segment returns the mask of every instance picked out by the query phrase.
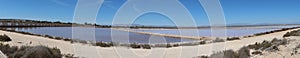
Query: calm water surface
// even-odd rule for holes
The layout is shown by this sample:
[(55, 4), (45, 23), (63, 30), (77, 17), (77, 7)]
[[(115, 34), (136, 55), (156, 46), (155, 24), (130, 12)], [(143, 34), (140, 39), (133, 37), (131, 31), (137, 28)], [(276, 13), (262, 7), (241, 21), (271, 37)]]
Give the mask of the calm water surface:
[[(128, 43), (128, 42), (133, 43), (156, 43), (175, 42), (180, 42), (193, 41), (195, 40), (185, 39), (171, 38), (167, 37), (155, 36), (134, 33), (116, 30), (113, 30), (109, 28), (93, 28), (73, 27), (39, 27), (37, 28), (10, 28), (16, 30), (34, 33), (37, 34), (41, 34), (55, 36), (60, 37), (77, 39), (86, 40), (98, 41), (113, 42), (111, 41), (115, 42)], [(243, 36), (257, 33), (275, 30), (277, 29), (294, 27), (296, 26), (265, 26), (263, 27), (254, 27), (256, 28), (251, 27), (233, 28), (228, 28), (226, 31), (226, 35), (215, 35), (213, 36), (223, 37), (228, 36), (226, 37), (237, 36)], [(184, 34), (184, 36), (211, 36), (211, 30), (209, 29), (182, 29), (184, 30), (180, 30), (180, 31), (191, 32), (191, 33), (196, 31), (195, 30), (199, 31), (198, 32), (197, 34)], [(172, 29), (160, 30), (134, 29), (134, 31), (147, 32), (157, 33), (166, 34), (173, 34), (180, 35), (179, 30)], [(219, 31), (217, 30), (216, 30), (214, 31)]]
[[(224, 34), (214, 34), (213, 36), (216, 37), (227, 37), (242, 36), (254, 34), (262, 32), (273, 31), (271, 30), (276, 30), (284, 28), (288, 28), (295, 27), (297, 26), (263, 26), (259, 27), (245, 27), (229, 28), (221, 30), (213, 30), (216, 31), (216, 32), (225, 30), (226, 33)], [(147, 32), (157, 33), (164, 34), (174, 34), (178, 35), (193, 36), (208, 36), (208, 37), (213, 35), (212, 34), (211, 29), (184, 29), (177, 30), (173, 29), (157, 30), (151, 30), (143, 29), (145, 30), (141, 29), (137, 29), (134, 31)], [(180, 31), (182, 32), (186, 32), (182, 34), (183, 33), (180, 33)], [(195, 34), (187, 34), (189, 33), (193, 33)], [(196, 31), (198, 33), (195, 33)]]
[(112, 30), (109, 28), (91, 28), (75, 27), (71, 28), (73, 27), (40, 27), (36, 28), (13, 28), (16, 30), (28, 32), (37, 34), (41, 34), (54, 36), (68, 38), (78, 39), (87, 40), (97, 41), (112, 42), (113, 39), (113, 42), (117, 42), (126, 43), (130, 42), (131, 43), (158, 43), (173, 42), (177, 42), (194, 41), (189, 39), (170, 38), (169, 37), (153, 36), (147, 35), (134, 33), (122, 31), (116, 30)]

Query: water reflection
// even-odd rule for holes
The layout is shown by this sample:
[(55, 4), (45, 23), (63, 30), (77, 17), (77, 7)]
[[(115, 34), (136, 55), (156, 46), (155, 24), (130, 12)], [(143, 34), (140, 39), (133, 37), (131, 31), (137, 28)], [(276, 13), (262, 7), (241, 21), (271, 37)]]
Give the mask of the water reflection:
[[(92, 41), (96, 40), (97, 41), (112, 42), (112, 39), (112, 38), (116, 38), (113, 42), (116, 42), (127, 43), (127, 41), (129, 41), (129, 43), (149, 43), (150, 35), (140, 34), (128, 32), (117, 30), (113, 30), (109, 28), (93, 28), (75, 27), (41, 27), (33, 27), (27, 28), (29, 27), (25, 27), (23, 28), (6, 28), (6, 29), (22, 31), (28, 32), (32, 33), (37, 34), (49, 35), (54, 36), (68, 38), (79, 39), (84, 40), (88, 40)], [(177, 42), (190, 41), (194, 41), (189, 39), (184, 39), (174, 38), (164, 37), (156, 36), (155, 38), (151, 38), (152, 41), (156, 39), (157, 40), (166, 40), (163, 42)], [(93, 34), (89, 34), (92, 32), (87, 32), (87, 30), (95, 30), (94, 35)], [(116, 32), (113, 36), (111, 32)], [(153, 43), (162, 43), (160, 42), (150, 42)], [(126, 40), (126, 37), (130, 38), (129, 39), (129, 40)], [(73, 33), (71, 32), (77, 31), (79, 32)], [(128, 34), (130, 35), (127, 35)]]

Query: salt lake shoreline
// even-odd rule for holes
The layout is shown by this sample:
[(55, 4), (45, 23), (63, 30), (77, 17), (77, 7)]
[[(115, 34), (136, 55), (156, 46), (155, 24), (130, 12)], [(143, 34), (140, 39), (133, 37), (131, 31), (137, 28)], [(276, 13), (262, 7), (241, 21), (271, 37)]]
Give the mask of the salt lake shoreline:
[[(20, 46), (27, 45), (31, 46), (42, 45), (51, 47), (55, 47), (59, 48), (62, 52), (64, 54), (75, 54), (75, 56), (90, 57), (93, 55), (87, 55), (89, 51), (90, 50), (77, 50), (76, 47), (85, 47), (84, 49), (88, 48), (92, 50), (90, 52), (94, 50), (98, 50), (99, 51), (94, 53), (96, 54), (105, 55), (107, 56), (101, 56), (104, 57), (118, 58), (118, 53), (114, 52), (109, 52), (111, 51), (115, 51), (115, 47), (98, 47), (86, 44), (75, 43), (71, 43), (71, 42), (53, 39), (47, 38), (48, 37), (35, 36), (17, 33), (16, 32), (12, 32), (4, 31), (0, 30), (0, 34), (5, 34), (11, 37), (13, 41), (12, 42), (8, 42), (5, 44), (9, 44), (13, 46)], [(264, 40), (271, 40), (274, 38), (282, 38), (283, 35), (287, 32), (300, 29), (300, 28), (296, 28), (294, 29), (278, 32), (276, 32), (268, 34), (252, 37), (242, 38), (239, 40), (229, 41), (217, 43), (213, 43), (200, 45), (184, 46), (169, 48), (161, 48), (143, 49), (132, 49), (135, 51), (142, 54), (144, 53), (140, 51), (147, 51), (155, 49), (162, 50), (166, 49), (168, 53), (163, 57), (166, 58), (171, 58), (175, 55), (179, 55), (179, 57), (181, 53), (177, 51), (180, 51), (180, 49), (189, 49), (200, 48), (199, 52), (207, 52), (205, 53), (200, 53), (194, 56), (201, 55), (208, 55), (212, 53), (213, 52), (209, 50), (213, 48), (211, 48), (208, 46), (215, 45), (231, 45), (229, 46), (224, 46), (228, 49), (238, 50), (241, 47), (247, 45), (252, 44), (256, 42), (260, 42)], [(138, 58), (138, 56), (134, 56), (132, 55), (128, 57), (137, 58)], [(125, 48), (129, 50), (133, 50), (130, 48), (122, 47), (120, 48)], [(77, 52), (79, 51), (82, 52), (87, 52), (78, 54)], [(28, 42), (32, 42), (32, 44), (28, 44)], [(183, 56), (186, 57), (191, 57), (189, 56)], [(220, 49), (219, 51), (221, 51)]]

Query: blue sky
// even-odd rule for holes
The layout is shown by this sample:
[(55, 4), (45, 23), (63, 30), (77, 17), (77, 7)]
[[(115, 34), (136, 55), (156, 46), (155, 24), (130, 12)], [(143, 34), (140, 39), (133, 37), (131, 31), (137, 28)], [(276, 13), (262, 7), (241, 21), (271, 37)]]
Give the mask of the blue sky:
[[(224, 11), (227, 24), (267, 24), (288, 23), (300, 23), (300, 0), (220, 0), (220, 2)], [(0, 0), (0, 18), (7, 18), (28, 19), (37, 20), (58, 21), (71, 22), (73, 18), (74, 12), (76, 6), (77, 0)], [(115, 14), (115, 13), (118, 9), (126, 0), (105, 0), (99, 11), (97, 18), (97, 24), (99, 24), (110, 25)], [(205, 12), (198, 1), (199, 0), (179, 0), (190, 12), (193, 16), (193, 17), (196, 21), (197, 25), (201, 26), (208, 25), (209, 25), (209, 21), (205, 13)], [(149, 13), (142, 16), (140, 16), (134, 24), (150, 25), (161, 26), (171, 26), (176, 25), (171, 22), (169, 18), (168, 18), (163, 15), (156, 13)]]

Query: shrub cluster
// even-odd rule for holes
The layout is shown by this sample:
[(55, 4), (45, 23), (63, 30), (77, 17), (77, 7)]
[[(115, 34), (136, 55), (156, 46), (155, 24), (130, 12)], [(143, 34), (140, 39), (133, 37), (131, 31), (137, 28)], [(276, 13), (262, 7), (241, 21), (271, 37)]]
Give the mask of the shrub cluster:
[(66, 58), (78, 58), (80, 57), (75, 57), (74, 54), (64, 54), (63, 56)]
[(282, 40), (274, 38), (272, 41), (264, 41), (261, 43), (257, 43), (256, 41), (256, 43), (252, 45), (248, 45), (249, 48), (252, 49), (259, 50), (257, 49), (264, 50), (278, 50), (277, 46), (281, 45), (285, 45), (289, 42), (288, 41), (287, 39), (282, 39)]
[(96, 46), (105, 47), (109, 47), (113, 46), (113, 43), (109, 42), (96, 42)]
[[(291, 28), (284, 28), (277, 30), (276, 30), (265, 32), (255, 34), (253, 35), (258, 36), (268, 34), (278, 32), (289, 30), (298, 28), (300, 27), (293, 27)], [(285, 37), (285, 36), (284, 35), (284, 37)]]
[(262, 55), (262, 52), (260, 51), (255, 51), (251, 53), (254, 55)]
[(217, 38), (212, 41), (214, 42), (225, 42), (225, 40), (220, 38)]
[(12, 41), (12, 39), (6, 35), (4, 34), (5, 35), (0, 35), (0, 41), (6, 42), (11, 41)]
[(211, 57), (205, 56), (201, 56), (201, 58), (249, 58), (250, 56), (250, 52), (248, 47), (243, 47), (236, 52), (232, 50), (226, 50), (222, 52), (218, 52), (211, 55), (209, 56)]
[(296, 31), (287, 32), (286, 35), (285, 33), (283, 37), (296, 36), (300, 36), (300, 30), (294, 30)]
[[(250, 53), (250, 49), (260, 50), (258, 49), (265, 51), (263, 50), (272, 51), (276, 50), (274, 51), (280, 50), (276, 47), (280, 45), (284, 45), (288, 44), (288, 40), (286, 39), (277, 39), (275, 38), (271, 41), (263, 41), (262, 43), (258, 43), (256, 42), (255, 44), (246, 46), (241, 48), (236, 52), (232, 50), (226, 50), (221, 52), (213, 53), (212, 55), (208, 56), (198, 56), (193, 58), (249, 58), (251, 56)], [(259, 51), (255, 51), (251, 53), (254, 55), (262, 54), (263, 53)], [(300, 48), (300, 45), (299, 46)]]
[(50, 48), (43, 46), (36, 46), (32, 47), (26, 46), (22, 46), (21, 48), (15, 47), (17, 46), (12, 46), (12, 47), (7, 44), (3, 45), (5, 44), (0, 43), (0, 50), (10, 58), (62, 58), (62, 56), (60, 50), (56, 48)]
[(238, 37), (230, 37), (232, 38), (227, 38), (228, 41), (237, 40), (241, 39)]

